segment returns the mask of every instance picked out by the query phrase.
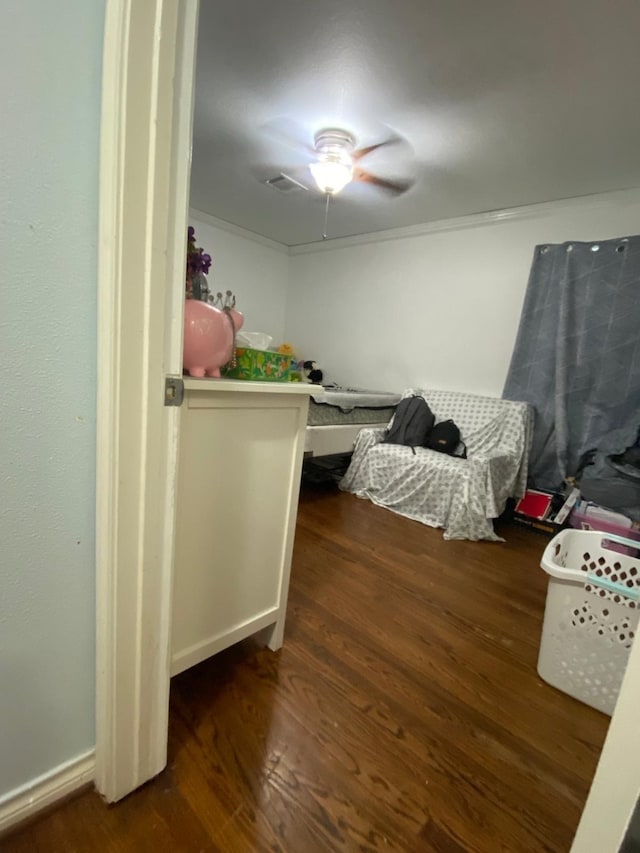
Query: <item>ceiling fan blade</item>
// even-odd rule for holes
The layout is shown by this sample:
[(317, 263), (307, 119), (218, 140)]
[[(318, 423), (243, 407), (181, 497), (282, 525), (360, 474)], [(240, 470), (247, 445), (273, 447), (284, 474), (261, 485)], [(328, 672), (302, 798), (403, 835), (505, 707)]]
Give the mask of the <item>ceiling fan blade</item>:
[(360, 169), (354, 171), (354, 180), (361, 182), (368, 183), (394, 195), (399, 195), (404, 193), (410, 189), (413, 185), (414, 181), (408, 180), (398, 180), (396, 181), (384, 179)]
[(353, 152), (353, 158), (355, 162), (365, 157), (377, 149), (402, 142), (402, 138), (398, 136), (392, 136), (384, 141), (361, 148)]

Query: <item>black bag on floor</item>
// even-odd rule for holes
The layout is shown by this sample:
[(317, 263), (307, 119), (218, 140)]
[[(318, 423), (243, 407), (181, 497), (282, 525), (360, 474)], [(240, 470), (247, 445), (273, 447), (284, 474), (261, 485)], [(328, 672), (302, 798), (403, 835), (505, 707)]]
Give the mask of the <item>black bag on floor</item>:
[(401, 400), (396, 409), (392, 423), (383, 441), (387, 443), (409, 446), (415, 451), (415, 447), (425, 446), (429, 435), (435, 421), (435, 417), (424, 398), (418, 394)]
[[(453, 420), (449, 419), (434, 425), (425, 444), (428, 448), (454, 456), (465, 459), (467, 458), (466, 447), (461, 441), (461, 437), (459, 429)], [(462, 453), (456, 453), (458, 446), (462, 444)]]

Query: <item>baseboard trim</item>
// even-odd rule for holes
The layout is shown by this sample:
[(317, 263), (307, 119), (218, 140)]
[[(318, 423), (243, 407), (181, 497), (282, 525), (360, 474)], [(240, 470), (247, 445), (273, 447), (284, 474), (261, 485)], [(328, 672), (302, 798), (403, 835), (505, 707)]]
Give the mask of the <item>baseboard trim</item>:
[(197, 664), (211, 656), (234, 644), (255, 634), (277, 621), (279, 613), (279, 607), (274, 607), (256, 617), (238, 625), (234, 628), (212, 636), (187, 648), (174, 653), (172, 657), (170, 675), (172, 677)]
[(41, 776), (0, 798), (0, 837), (9, 830), (32, 818), (45, 809), (63, 800), (80, 789), (92, 783), (95, 775), (95, 751), (91, 750)]

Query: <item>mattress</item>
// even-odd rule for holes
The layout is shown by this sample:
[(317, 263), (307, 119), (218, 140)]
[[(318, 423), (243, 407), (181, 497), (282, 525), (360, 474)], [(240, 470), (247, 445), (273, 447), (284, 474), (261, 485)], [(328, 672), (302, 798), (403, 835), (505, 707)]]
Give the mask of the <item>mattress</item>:
[(377, 408), (367, 407), (355, 407), (348, 411), (344, 411), (339, 407), (331, 404), (317, 403), (313, 398), (309, 400), (308, 426), (322, 426), (340, 424), (385, 424), (389, 422), (395, 410), (395, 406)]
[(387, 424), (393, 415), (395, 407), (401, 398), (401, 394), (386, 392), (344, 388), (336, 386), (328, 387), (319, 386), (311, 396), (309, 408), (308, 426), (324, 426), (338, 424)]
[(401, 400), (402, 395), (398, 393), (346, 388), (338, 386), (318, 386), (317, 391), (312, 392), (311, 399), (321, 405), (328, 405), (340, 408), (344, 413), (349, 412), (356, 408), (386, 408), (394, 406)]
[(305, 454), (311, 456), (320, 456), (350, 453), (360, 430), (365, 427), (384, 426), (389, 423), (401, 398), (401, 394), (353, 389), (319, 387), (310, 397), (306, 434)]

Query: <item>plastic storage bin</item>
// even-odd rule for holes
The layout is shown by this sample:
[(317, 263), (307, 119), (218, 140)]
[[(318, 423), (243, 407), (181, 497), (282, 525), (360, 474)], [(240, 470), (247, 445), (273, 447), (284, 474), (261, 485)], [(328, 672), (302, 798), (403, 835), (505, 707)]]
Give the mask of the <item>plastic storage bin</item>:
[[(576, 506), (570, 516), (570, 526), (582, 530), (594, 530), (612, 533), (625, 538), (640, 541), (640, 530), (631, 526), (631, 519), (621, 514), (588, 502), (580, 501)], [(621, 544), (616, 544), (612, 542), (611, 549), (622, 553), (629, 554), (634, 552)]]
[[(549, 576), (547, 597), (538, 662), (538, 672), (543, 680), (579, 700), (609, 715), (613, 712), (640, 616), (640, 543), (610, 533), (565, 529), (556, 535), (547, 546), (540, 564)], [(612, 550), (609, 545), (623, 545), (627, 553)]]

